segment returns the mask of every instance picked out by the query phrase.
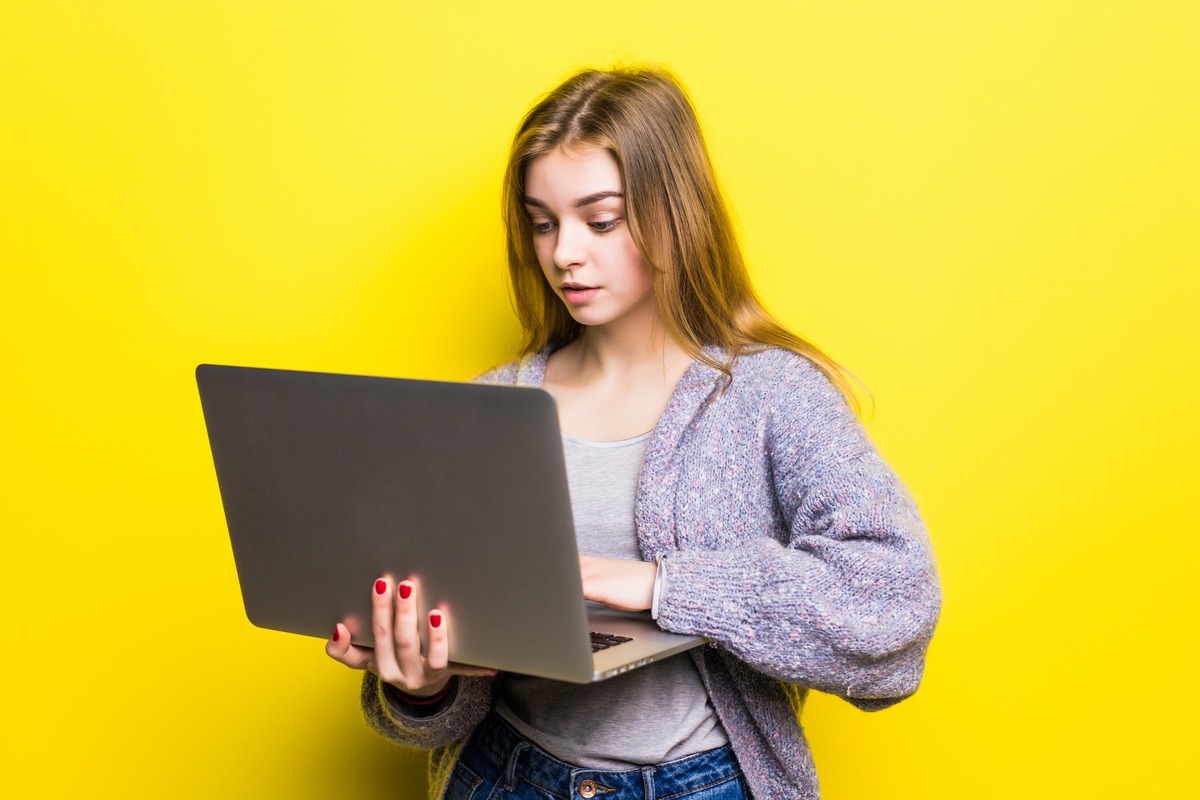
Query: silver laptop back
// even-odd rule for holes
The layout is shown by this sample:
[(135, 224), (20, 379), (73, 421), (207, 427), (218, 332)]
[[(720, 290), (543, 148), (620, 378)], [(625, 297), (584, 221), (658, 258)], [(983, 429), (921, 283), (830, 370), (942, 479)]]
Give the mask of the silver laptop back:
[(260, 627), (327, 638), (336, 622), (345, 620), (356, 643), (372, 645), (370, 588), (381, 575), (419, 580), (422, 611), (440, 605), (450, 618), (450, 657), (455, 661), (576, 682), (594, 677), (556, 409), (552, 397), (539, 389), (200, 365), (197, 379), (247, 617)]

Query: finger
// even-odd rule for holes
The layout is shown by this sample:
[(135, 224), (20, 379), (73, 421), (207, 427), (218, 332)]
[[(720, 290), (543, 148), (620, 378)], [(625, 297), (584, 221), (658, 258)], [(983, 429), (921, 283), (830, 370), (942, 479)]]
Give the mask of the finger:
[(439, 608), (429, 611), (428, 620), (428, 652), (426, 658), (427, 668), (431, 671), (442, 671), (448, 666), (448, 641), (446, 616)]
[(421, 656), (421, 648), (417, 615), (417, 586), (412, 579), (403, 581), (397, 585), (394, 599), (395, 613), (393, 629), (393, 640), (395, 644), (397, 661), (402, 672), (411, 677), (422, 676), (424, 672)]
[(393, 618), (392, 593), (387, 578), (380, 578), (375, 582), (372, 592), (372, 628), (375, 644), (375, 667), (380, 678), (387, 682), (399, 684), (403, 682), (403, 675), (397, 659), (393, 639)]
[(356, 669), (371, 669), (374, 653), (372, 648), (356, 646), (352, 644), (349, 630), (343, 625), (339, 623), (334, 628), (331, 639), (326, 642), (326, 651), (329, 656), (347, 666)]
[(497, 669), (479, 667), (451, 662), (446, 670), (452, 674), (467, 676), (494, 677), (497, 673)]

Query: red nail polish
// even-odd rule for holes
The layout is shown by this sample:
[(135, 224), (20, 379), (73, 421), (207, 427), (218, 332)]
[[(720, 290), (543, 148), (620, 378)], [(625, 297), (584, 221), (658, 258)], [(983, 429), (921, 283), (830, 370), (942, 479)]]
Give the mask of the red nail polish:
[(407, 599), (411, 596), (413, 589), (412, 585), (406, 582), (399, 584), (399, 594), (401, 599)]
[(436, 628), (440, 628), (442, 623), (442, 616), (440, 612), (435, 611), (430, 613), (430, 623), (431, 627)]
[(387, 590), (387, 585), (385, 581), (380, 579), (375, 582), (375, 590), (376, 594), (381, 595), (385, 594)]
[(336, 625), (333, 631), (332, 639), (335, 643), (339, 641), (340, 635), (339, 629)]

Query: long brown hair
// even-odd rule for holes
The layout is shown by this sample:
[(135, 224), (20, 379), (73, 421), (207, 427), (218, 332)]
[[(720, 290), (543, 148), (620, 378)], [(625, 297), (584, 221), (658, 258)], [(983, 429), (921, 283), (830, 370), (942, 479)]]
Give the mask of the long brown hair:
[[(849, 373), (814, 345), (788, 330), (770, 315), (754, 292), (728, 209), (714, 172), (692, 104), (677, 78), (663, 69), (645, 68), (579, 71), (552, 91), (526, 114), (514, 138), (504, 182), (503, 213), (507, 236), (508, 260), (515, 310), (525, 333), (522, 353), (534, 352), (552, 342), (564, 343), (575, 339), (582, 330), (544, 278), (533, 245), (530, 217), (524, 203), (526, 168), (535, 159), (559, 147), (598, 146), (610, 152), (620, 168), (630, 235), (652, 271), (657, 312), (667, 331), (690, 357), (722, 371), (730, 382), (732, 361), (740, 355), (778, 346), (805, 356), (831, 380), (857, 410), (858, 404)], [(712, 344), (729, 354), (725, 362), (702, 350)]]

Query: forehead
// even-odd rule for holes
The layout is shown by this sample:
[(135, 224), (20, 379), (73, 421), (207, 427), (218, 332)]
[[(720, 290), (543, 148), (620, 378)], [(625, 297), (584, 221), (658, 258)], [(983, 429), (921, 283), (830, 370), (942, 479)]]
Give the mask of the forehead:
[(608, 150), (599, 147), (583, 147), (557, 148), (531, 161), (526, 169), (525, 183), (527, 195), (543, 202), (568, 202), (602, 191), (623, 191), (620, 173), (616, 160)]

